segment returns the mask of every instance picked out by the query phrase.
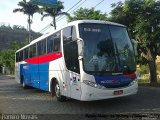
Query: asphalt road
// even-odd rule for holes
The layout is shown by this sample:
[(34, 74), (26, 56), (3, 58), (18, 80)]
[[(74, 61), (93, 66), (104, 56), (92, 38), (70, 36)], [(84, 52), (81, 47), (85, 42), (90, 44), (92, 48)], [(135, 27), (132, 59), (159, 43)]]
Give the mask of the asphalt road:
[[(113, 99), (94, 101), (87, 102), (83, 102), (75, 100), (70, 100), (66, 102), (59, 102), (53, 97), (51, 97), (49, 93), (40, 90), (34, 89), (26, 89), (24, 90), (21, 85), (15, 82), (14, 78), (7, 76), (0, 75), (0, 113), (3, 114), (44, 114), (42, 115), (49, 114), (66, 114), (64, 115), (73, 114), (79, 115), (84, 114), (94, 115), (111, 114), (144, 114), (155, 113), (160, 115), (160, 93), (160, 88), (157, 88), (139, 87), (139, 90), (137, 94), (132, 96), (125, 97)], [(92, 117), (96, 117), (94, 116), (89, 116)]]

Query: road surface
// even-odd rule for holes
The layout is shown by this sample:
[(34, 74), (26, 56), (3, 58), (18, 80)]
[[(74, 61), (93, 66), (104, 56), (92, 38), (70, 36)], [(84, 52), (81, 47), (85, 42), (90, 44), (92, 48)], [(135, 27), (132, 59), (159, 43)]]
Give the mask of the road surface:
[[(72, 99), (66, 102), (59, 102), (53, 97), (51, 97), (49, 93), (40, 90), (34, 89), (26, 89), (24, 90), (21, 85), (15, 82), (14, 78), (7, 76), (0, 75), (0, 113), (4, 115), (7, 114), (28, 114), (51, 115), (55, 114), (62, 115), (60, 114), (67, 115), (71, 114), (74, 115), (78, 115), (80, 116), (85, 114), (85, 117), (89, 118), (100, 117), (105, 118), (105, 116), (101, 116), (101, 115), (112, 114), (142, 114), (140, 115), (153, 114), (160, 115), (160, 88), (144, 87), (139, 87), (139, 91), (136, 95), (120, 98), (104, 100), (96, 101), (85, 102), (81, 102), (76, 100), (72, 100)], [(154, 119), (155, 120), (159, 120), (160, 116), (159, 116)], [(3, 120), (5, 117), (7, 116), (3, 116)], [(97, 115), (99, 116), (94, 116)]]

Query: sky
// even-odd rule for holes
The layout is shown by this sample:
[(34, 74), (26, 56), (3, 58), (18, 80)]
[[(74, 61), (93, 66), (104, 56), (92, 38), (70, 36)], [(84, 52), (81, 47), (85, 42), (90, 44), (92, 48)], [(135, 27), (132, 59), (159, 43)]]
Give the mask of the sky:
[[(22, 14), (24, 13), (16, 12), (18, 13), (13, 13), (13, 11), (15, 8), (19, 8), (19, 6), (17, 5), (19, 1), (23, 1), (21, 0), (0, 0), (0, 25), (4, 24), (7, 25), (13, 26), (14, 25), (18, 25), (23, 26), (26, 28), (28, 28), (27, 21), (27, 15)], [(86, 8), (90, 8), (96, 6), (95, 10), (100, 10), (103, 12), (101, 13), (105, 13), (109, 14), (111, 10), (111, 5), (112, 3), (116, 3), (120, 0), (103, 0), (103, 1), (101, 4), (97, 5), (98, 3), (102, 1), (102, 0), (82, 0), (80, 3), (71, 10), (68, 12), (72, 15), (74, 11), (81, 7)], [(41, 21), (41, 15), (37, 13), (33, 15), (33, 21), (32, 26), (31, 26), (33, 31), (40, 32), (44, 34), (55, 30), (54, 29), (53, 27), (48, 28), (50, 29), (44, 30), (42, 32), (42, 29), (49, 25), (51, 23), (52, 19), (53, 18), (47, 17), (43, 19), (45, 20)], [(79, 0), (60, 0), (63, 2), (64, 8), (64, 12), (71, 8), (72, 6), (76, 4)], [(61, 28), (62, 27), (67, 24), (67, 21), (64, 16), (62, 16), (60, 21), (57, 22), (57, 29)], [(124, 2), (124, 0), (122, 0), (120, 1)], [(79, 7), (77, 6), (82, 5)]]

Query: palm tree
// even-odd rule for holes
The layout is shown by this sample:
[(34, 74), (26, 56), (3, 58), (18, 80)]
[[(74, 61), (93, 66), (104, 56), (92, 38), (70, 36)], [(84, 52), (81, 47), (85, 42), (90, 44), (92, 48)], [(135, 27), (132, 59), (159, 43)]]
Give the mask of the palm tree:
[(18, 6), (22, 7), (21, 8), (17, 8), (13, 10), (14, 14), (16, 12), (21, 12), (27, 15), (28, 15), (28, 20), (27, 20), (29, 27), (29, 44), (31, 40), (31, 27), (32, 21), (31, 17), (33, 17), (33, 14), (37, 12), (38, 12), (39, 8), (37, 5), (33, 5), (30, 1), (28, 2), (25, 1), (27, 0), (22, 0), (24, 1), (20, 1), (18, 4)]
[(56, 17), (61, 15), (65, 15), (69, 16), (69, 14), (65, 12), (62, 12), (62, 9), (64, 9), (63, 2), (59, 1), (56, 3), (58, 4), (53, 7), (54, 8), (46, 7), (41, 8), (41, 12), (45, 12), (47, 14), (43, 14), (42, 18), (40, 19), (42, 20), (45, 18), (43, 17), (48, 17), (49, 16), (53, 18), (53, 23), (50, 25), (54, 26), (54, 27), (56, 31)]

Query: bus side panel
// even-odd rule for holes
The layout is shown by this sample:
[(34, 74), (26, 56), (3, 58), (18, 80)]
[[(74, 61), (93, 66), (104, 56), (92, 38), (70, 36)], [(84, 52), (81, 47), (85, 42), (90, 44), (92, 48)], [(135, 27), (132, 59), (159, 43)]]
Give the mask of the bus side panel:
[(27, 65), (28, 69), (28, 77), (29, 77), (31, 81), (31, 85), (30, 83), (29, 85), (36, 88), (39, 88), (40, 81), (39, 80), (39, 71), (38, 58), (34, 58), (24, 61), (27, 62), (28, 66)]
[[(64, 63), (62, 59), (62, 57), (58, 59), (51, 62), (50, 61), (49, 68), (49, 81), (50, 79), (49, 83), (49, 87), (50, 86), (52, 78), (56, 78), (59, 83), (61, 92), (62, 95), (67, 96), (68, 96), (68, 91), (70, 90), (69, 87), (67, 80), (65, 68)], [(48, 90), (51, 91), (51, 88)]]
[(23, 64), (22, 67), (22, 76), (23, 74), (25, 84), (29, 86), (32, 86), (30, 73), (29, 70), (29, 66), (26, 62), (26, 64)]
[(20, 66), (18, 62), (16, 63), (15, 64), (15, 79), (19, 84), (20, 82)]
[[(54, 62), (57, 61), (59, 62), (59, 60), (62, 56), (62, 53), (60, 52), (58, 53), (54, 53), (39, 57), (39, 67), (40, 83), (40, 89), (47, 91), (49, 91), (49, 71), (50, 72), (54, 73), (54, 71), (60, 70), (59, 65), (60, 64), (56, 63)], [(49, 69), (50, 66), (54, 68), (53, 69)], [(53, 62), (55, 64), (51, 65), (53, 64), (49, 64)], [(54, 75), (51, 79), (50, 77), (51, 80), (54, 76), (56, 78)]]
[(80, 84), (81, 86), (80, 79), (80, 75), (77, 73), (70, 71), (69, 72), (69, 76), (70, 80), (69, 78), (70, 82), (69, 80), (70, 85), (69, 83), (70, 87), (70, 93), (71, 93), (70, 97), (75, 99), (80, 100), (81, 98), (81, 88)]
[(40, 89), (47, 91), (49, 91), (49, 81), (48, 83), (49, 77), (49, 63), (44, 63), (46, 64), (39, 64), (39, 70), (40, 84)]
[(40, 83), (39, 78), (38, 65), (39, 64), (29, 64), (29, 73), (31, 77), (31, 82), (33, 87), (38, 88), (39, 88), (39, 83), (40, 85), (39, 81)]

